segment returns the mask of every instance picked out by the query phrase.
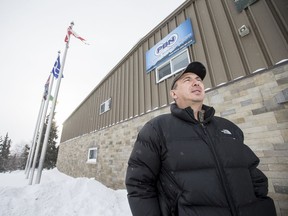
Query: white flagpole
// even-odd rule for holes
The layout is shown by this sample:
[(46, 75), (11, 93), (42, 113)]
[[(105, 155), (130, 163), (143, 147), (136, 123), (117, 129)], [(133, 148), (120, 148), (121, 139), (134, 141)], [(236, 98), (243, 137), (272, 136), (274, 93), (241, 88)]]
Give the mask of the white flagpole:
[[(35, 150), (37, 140), (40, 124), (40, 120), (42, 116), (45, 103), (45, 101), (47, 98), (48, 90), (49, 90), (49, 86), (51, 78), (51, 74), (50, 74), (47, 81), (46, 82), (44, 88), (43, 96), (42, 97), (41, 104), (39, 112), (35, 129), (33, 138), (32, 143), (28, 156), (25, 169), (26, 179), (28, 179), (31, 166), (32, 162), (32, 160)], [(48, 84), (48, 89), (47, 88), (46, 84), (47, 86)]]
[(26, 163), (25, 171), (26, 177), (27, 180), (29, 175), (29, 174), (32, 161), (31, 158), (33, 157), (35, 149), (35, 145), (39, 129), (40, 124), (40, 120), (42, 116), (43, 111), (45, 102), (44, 95), (43, 96), (41, 102), (41, 104), (38, 115), (36, 126), (34, 132), (32, 144), (30, 149)]
[(53, 75), (49, 83), (49, 88), (47, 97), (45, 101), (44, 111), (43, 111), (41, 120), (40, 129), (38, 135), (36, 147), (36, 151), (35, 152), (33, 161), (32, 170), (29, 180), (29, 183), (27, 184), (31, 185), (33, 181), (33, 178), (36, 165), (38, 154), (40, 146), (41, 139), (43, 131), (43, 129), (45, 121), (47, 111), (49, 103), (49, 98), (51, 94), (52, 89), (53, 85), (54, 77)]
[[(46, 130), (45, 137), (43, 145), (40, 159), (39, 163), (38, 170), (36, 178), (36, 184), (39, 184), (41, 179), (42, 171), (45, 158), (46, 151), (49, 137), (50, 133), (51, 125), (53, 119), (54, 113), (55, 108), (59, 90), (63, 74), (64, 67), (67, 53), (69, 47), (70, 37), (66, 43), (66, 46), (63, 57), (59, 75), (55, 91), (55, 93), (53, 101), (51, 108), (48, 125)], [(72, 21), (70, 27), (72, 28), (74, 24)]]

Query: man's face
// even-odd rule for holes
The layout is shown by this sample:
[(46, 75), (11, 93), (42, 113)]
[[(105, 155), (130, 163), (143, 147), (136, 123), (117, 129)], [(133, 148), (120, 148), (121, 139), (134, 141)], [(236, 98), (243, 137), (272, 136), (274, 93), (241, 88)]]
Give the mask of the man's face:
[(183, 74), (180, 78), (176, 83), (175, 88), (171, 91), (171, 95), (176, 102), (179, 107), (181, 108), (185, 108), (188, 106), (193, 106), (193, 104), (202, 104), (205, 96), (204, 86), (203, 82), (199, 76), (193, 73), (188, 72), (188, 73)]

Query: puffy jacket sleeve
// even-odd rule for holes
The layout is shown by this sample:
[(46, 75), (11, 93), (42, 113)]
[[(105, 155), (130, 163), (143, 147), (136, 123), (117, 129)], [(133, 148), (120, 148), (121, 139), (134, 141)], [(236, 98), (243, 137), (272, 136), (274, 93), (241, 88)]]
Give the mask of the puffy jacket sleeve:
[(254, 162), (250, 168), (250, 172), (254, 188), (254, 190), (256, 197), (266, 197), (268, 193), (268, 180), (264, 173), (260, 170), (257, 167), (259, 163), (259, 158), (255, 155), (254, 154), (255, 159)]
[(235, 127), (234, 131), (240, 141), (240, 142), (244, 144), (245, 148), (246, 161), (248, 162), (248, 167), (249, 169), (252, 182), (254, 191), (256, 197), (267, 197), (268, 191), (268, 180), (264, 173), (260, 170), (258, 168), (260, 161), (259, 159), (251, 149), (245, 144), (244, 143), (244, 135), (242, 130), (236, 125), (232, 123), (233, 124), (231, 128)]
[[(247, 149), (248, 155), (247, 153), (249, 160), (247, 161), (250, 161), (249, 168), (250, 173), (254, 189), (255, 196), (258, 197), (266, 197), (268, 193), (268, 179), (262, 171), (257, 168), (259, 164), (260, 160), (259, 159), (251, 149), (246, 145), (245, 145)], [(242, 130), (241, 133), (242, 139), (244, 142), (244, 136)]]
[(158, 135), (153, 127), (151, 123), (147, 122), (141, 130), (138, 135), (128, 162), (128, 166), (126, 176), (126, 186), (128, 193), (128, 199), (131, 211), (133, 215), (138, 216), (160, 216), (161, 214), (158, 201), (157, 190), (156, 183), (157, 185), (157, 179), (160, 168), (160, 140)]

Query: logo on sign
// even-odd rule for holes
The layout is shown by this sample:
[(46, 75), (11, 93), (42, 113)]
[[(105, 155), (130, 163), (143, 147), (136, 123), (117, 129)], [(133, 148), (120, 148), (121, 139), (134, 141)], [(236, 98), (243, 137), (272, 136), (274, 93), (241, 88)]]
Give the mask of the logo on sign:
[(169, 49), (169, 47), (173, 46), (176, 42), (178, 38), (178, 35), (176, 34), (172, 34), (170, 38), (166, 41), (165, 42), (160, 44), (155, 50), (155, 54), (156, 56), (160, 55), (164, 52)]

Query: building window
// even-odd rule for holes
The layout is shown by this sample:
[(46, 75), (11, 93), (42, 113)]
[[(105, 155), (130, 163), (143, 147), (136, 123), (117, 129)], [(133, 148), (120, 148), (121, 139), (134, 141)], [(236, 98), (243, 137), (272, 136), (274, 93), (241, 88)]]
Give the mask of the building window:
[(105, 102), (100, 105), (100, 114), (104, 113), (110, 110), (111, 108), (111, 98), (109, 98), (109, 99), (105, 101)]
[(157, 68), (156, 69), (156, 83), (158, 83), (168, 78), (174, 74), (180, 71), (186, 67), (190, 62), (189, 58), (188, 49), (185, 49), (185, 50), (176, 56), (175, 56), (168, 61), (163, 64)]
[(89, 148), (88, 151), (88, 156), (87, 163), (91, 163), (96, 164), (97, 158), (97, 154), (98, 152), (97, 147), (92, 147), (94, 148)]

